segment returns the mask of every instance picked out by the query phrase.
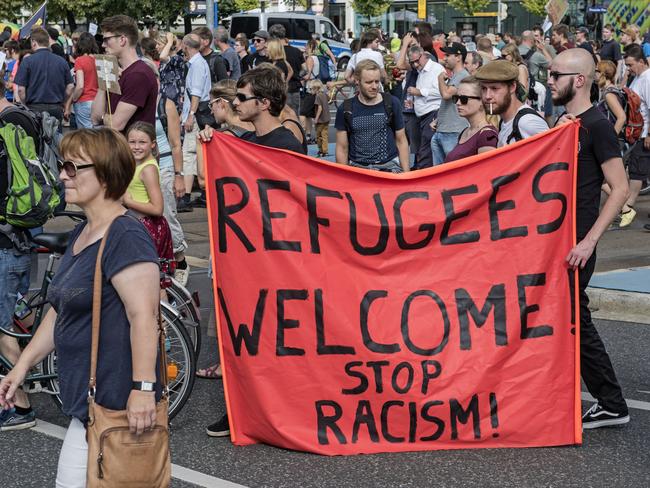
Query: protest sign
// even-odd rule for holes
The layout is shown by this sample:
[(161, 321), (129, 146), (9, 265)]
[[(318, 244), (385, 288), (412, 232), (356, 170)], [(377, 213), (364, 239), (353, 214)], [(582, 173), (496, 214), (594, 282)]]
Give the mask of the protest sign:
[(106, 91), (108, 93), (121, 94), (121, 89), (119, 85), (119, 65), (116, 57), (111, 55), (94, 55), (99, 89)]
[(545, 5), (545, 9), (553, 25), (558, 25), (566, 14), (568, 10), (568, 0), (549, 0), (547, 4)]
[(581, 443), (578, 318), (569, 284), (575, 276), (564, 261), (575, 240), (574, 211), (578, 123), (571, 123), (505, 148), (411, 174), (394, 175), (341, 166), (286, 151), (258, 146), (218, 132), (204, 148), (218, 334), (232, 439), (239, 446), (258, 442), (329, 455), (458, 448), (551, 446)]

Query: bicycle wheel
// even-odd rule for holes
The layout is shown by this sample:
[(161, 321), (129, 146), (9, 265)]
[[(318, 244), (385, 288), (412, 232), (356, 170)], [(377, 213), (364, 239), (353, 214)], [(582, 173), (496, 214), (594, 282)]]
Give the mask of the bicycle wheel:
[(342, 105), (344, 101), (354, 95), (354, 89), (351, 85), (346, 85), (339, 88), (336, 93), (334, 100), (334, 104), (337, 108)]
[(200, 313), (194, 302), (188, 290), (172, 278), (172, 285), (166, 289), (167, 297), (169, 305), (179, 314), (184, 325), (192, 342), (196, 359), (200, 355), (201, 344)]
[(169, 418), (172, 419), (182, 408), (188, 399), (192, 391), (194, 383), (196, 370), (196, 360), (193, 348), (193, 344), (186, 329), (183, 324), (179, 314), (162, 306), (161, 311), (162, 323), (166, 333), (165, 344), (167, 359), (167, 366), (169, 397)]
[[(181, 409), (191, 394), (194, 384), (196, 369), (196, 360), (191, 340), (181, 320), (180, 316), (173, 311), (163, 307), (161, 311), (161, 319), (166, 335), (165, 343), (167, 358), (167, 363), (169, 398), (169, 417), (170, 421)], [(55, 378), (47, 381), (47, 391), (59, 409), (63, 408), (59, 390), (58, 379)], [(56, 352), (52, 351), (42, 362), (42, 366), (44, 374), (56, 374)]]
[[(47, 392), (58, 408), (62, 411), (62, 400), (60, 394), (58, 379), (57, 377), (46, 381), (46, 394)], [(52, 374), (57, 375), (56, 350), (54, 350), (42, 361), (41, 366), (43, 373), (47, 375)]]

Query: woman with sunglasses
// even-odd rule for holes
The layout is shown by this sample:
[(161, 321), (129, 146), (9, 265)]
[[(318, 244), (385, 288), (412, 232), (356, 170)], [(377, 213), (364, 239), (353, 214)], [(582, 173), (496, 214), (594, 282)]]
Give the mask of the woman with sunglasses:
[(127, 213), (120, 201), (134, 175), (135, 161), (125, 138), (115, 130), (104, 128), (73, 131), (64, 136), (60, 146), (63, 159), (59, 178), (64, 183), (66, 202), (80, 206), (88, 219), (72, 231), (67, 249), (48, 291), (47, 299), (52, 306), (11, 372), (0, 382), (0, 407), (9, 408), (13, 406), (16, 391), (31, 368), (56, 348), (62, 411), (72, 419), (64, 440), (59, 459), (56, 486), (86, 486), (87, 447), (84, 423), (88, 422), (88, 405), (94, 270), (101, 241), (106, 236), (102, 259), (101, 339), (99, 343), (95, 400), (101, 406), (115, 410), (127, 410), (131, 431), (138, 435), (151, 428), (156, 418), (155, 402), (160, 393), (156, 372), (156, 361), (158, 349), (157, 323), (160, 284), (158, 258), (151, 238), (141, 223)]
[(497, 147), (498, 137), (498, 132), (496, 128), (488, 123), (486, 114), (481, 97), (481, 88), (479, 82), (473, 77), (462, 79), (458, 87), (457, 94), (451, 98), (456, 105), (459, 115), (467, 120), (470, 126), (461, 132), (457, 146), (445, 157), (445, 163), (461, 159), (492, 150)]

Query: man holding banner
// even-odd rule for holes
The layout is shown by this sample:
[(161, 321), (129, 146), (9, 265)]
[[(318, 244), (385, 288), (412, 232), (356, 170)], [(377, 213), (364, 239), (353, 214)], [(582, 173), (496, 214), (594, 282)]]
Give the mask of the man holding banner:
[[(586, 50), (573, 48), (562, 52), (553, 61), (549, 78), (549, 85), (554, 105), (565, 106), (569, 114), (580, 119), (576, 212), (577, 245), (571, 250), (566, 259), (573, 269), (579, 268), (580, 341), (581, 375), (589, 391), (598, 400), (582, 417), (583, 430), (608, 426), (621, 425), (629, 422), (628, 409), (609, 357), (602, 341), (591, 319), (588, 296), (585, 292), (595, 268), (597, 242), (620, 211), (629, 193), (627, 178), (620, 154), (617, 137), (612, 125), (590, 101), (590, 89), (595, 76), (595, 66), (591, 55)], [(612, 190), (599, 214), (599, 205), (603, 175)]]

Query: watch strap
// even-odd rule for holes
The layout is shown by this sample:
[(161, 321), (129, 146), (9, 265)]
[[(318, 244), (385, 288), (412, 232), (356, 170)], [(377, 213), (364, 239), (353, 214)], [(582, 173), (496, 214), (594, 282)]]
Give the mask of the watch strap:
[(155, 383), (146, 381), (133, 381), (132, 384), (132, 389), (142, 391), (151, 392), (155, 391)]

